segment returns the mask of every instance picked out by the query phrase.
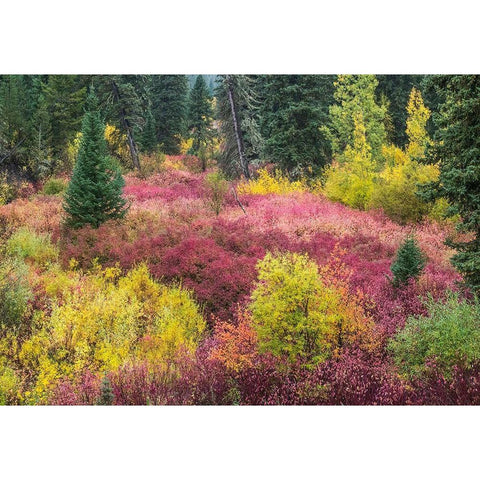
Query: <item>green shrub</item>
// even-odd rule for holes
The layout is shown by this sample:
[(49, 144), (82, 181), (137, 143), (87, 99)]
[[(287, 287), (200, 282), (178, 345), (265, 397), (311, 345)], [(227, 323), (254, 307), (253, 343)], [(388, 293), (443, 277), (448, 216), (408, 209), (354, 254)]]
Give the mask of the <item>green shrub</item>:
[(15, 232), (9, 239), (6, 244), (6, 253), (18, 259), (34, 261), (37, 265), (43, 266), (55, 262), (58, 256), (58, 249), (51, 243), (49, 234), (38, 234), (26, 227), (22, 227)]
[(220, 212), (224, 203), (225, 197), (227, 193), (229, 185), (227, 180), (226, 180), (220, 171), (210, 173), (206, 176), (205, 181), (207, 187), (208, 193), (208, 203), (211, 208), (217, 216)]
[(408, 237), (399, 248), (395, 259), (391, 267), (391, 270), (393, 274), (393, 284), (396, 288), (407, 284), (409, 280), (413, 278), (417, 279), (420, 275), (425, 265), (425, 257), (418, 245), (414, 237)]
[(426, 363), (428, 359), (433, 359), (440, 368), (443, 374), (448, 377), (454, 364), (467, 368), (475, 361), (480, 360), (480, 306), (477, 300), (471, 304), (450, 291), (445, 302), (436, 302), (430, 300), (428, 306), (428, 316), (415, 316), (408, 319), (404, 328), (390, 341), (389, 348), (393, 353), (395, 362), (402, 373), (411, 377), (422, 375), (427, 367)]
[(67, 183), (64, 179), (58, 178), (51, 178), (47, 180), (41, 192), (45, 195), (58, 195), (62, 193), (66, 190)]
[(19, 328), (29, 309), (29, 301), (33, 296), (27, 280), (27, 267), (23, 264), (10, 259), (0, 265), (0, 331), (8, 330), (15, 330)]

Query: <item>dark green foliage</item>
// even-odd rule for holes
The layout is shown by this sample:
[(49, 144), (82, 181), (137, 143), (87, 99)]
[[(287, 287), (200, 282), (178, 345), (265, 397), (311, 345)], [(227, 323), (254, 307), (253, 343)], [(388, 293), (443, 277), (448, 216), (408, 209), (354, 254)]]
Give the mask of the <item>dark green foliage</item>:
[(150, 110), (147, 111), (146, 118), (145, 126), (141, 135), (141, 150), (147, 153), (152, 153), (156, 149), (157, 143), (157, 139), (155, 129), (155, 121), (152, 114)]
[(82, 135), (77, 160), (73, 172), (72, 178), (65, 194), (64, 208), (67, 214), (67, 225), (74, 228), (78, 228), (88, 223), (95, 228), (109, 219), (123, 217), (126, 211), (125, 207), (126, 201), (122, 196), (122, 191), (124, 184), (123, 178), (118, 168), (114, 166), (107, 154), (107, 148), (104, 133), (105, 126), (101, 120), (98, 110), (98, 103), (96, 97), (92, 90), (87, 100), (87, 110), (82, 121)]
[(389, 348), (393, 353), (395, 362), (403, 374), (413, 377), (422, 375), (428, 368), (427, 361), (433, 361), (445, 376), (449, 377), (454, 366), (458, 365), (464, 368), (469, 368), (472, 364), (480, 359), (480, 306), (476, 299), (472, 304), (461, 298), (457, 294), (449, 293), (445, 302), (435, 302), (431, 299), (428, 304), (428, 316), (422, 316), (412, 317), (407, 320), (405, 327), (391, 340)]
[(393, 275), (393, 279), (392, 283), (396, 287), (404, 286), (408, 283), (410, 279), (417, 279), (420, 275), (425, 265), (425, 258), (414, 237), (408, 237), (399, 248), (395, 259), (391, 267), (391, 271)]
[(257, 82), (253, 76), (243, 75), (220, 75), (216, 90), (217, 108), (216, 117), (219, 121), (219, 127), (222, 143), (219, 163), (224, 173), (230, 177), (237, 177), (243, 173), (245, 177), (249, 179), (248, 166), (252, 160), (258, 159), (262, 145), (258, 124), (258, 107)]
[(212, 100), (209, 93), (204, 79), (202, 75), (198, 75), (194, 85), (189, 95), (188, 118), (189, 129), (193, 138), (192, 154), (198, 154), (201, 148), (206, 146), (211, 142), (213, 135), (212, 127), (213, 115)]
[(431, 84), (443, 102), (434, 117), (438, 129), (435, 135), (435, 144), (429, 155), (429, 160), (440, 164), (440, 176), (438, 181), (423, 187), (424, 199), (431, 200), (444, 197), (448, 200), (450, 207), (447, 213), (452, 216), (458, 214), (461, 220), (457, 227), (459, 231), (471, 234), (471, 238), (463, 241), (450, 241), (449, 244), (458, 251), (452, 258), (452, 263), (463, 276), (467, 285), (476, 291), (480, 288), (480, 75), (438, 75), (431, 80)]
[[(202, 75), (201, 75), (205, 81), (206, 86), (207, 84), (208, 90), (210, 95), (213, 95), (215, 90), (216, 83), (218, 78), (218, 75), (214, 74), (206, 74)], [(188, 87), (190, 91), (194, 86), (197, 76), (198, 75), (188, 75), (186, 76), (188, 83)]]
[(333, 86), (334, 76), (326, 75), (265, 75), (260, 80), (262, 87), (260, 118), (261, 133), (265, 140), (265, 146), (264, 153), (267, 159), (277, 164), (285, 171), (295, 177), (310, 173), (318, 173), (330, 161), (331, 151), (330, 143), (322, 129), (328, 121), (328, 107), (333, 101)]
[(148, 107), (148, 76), (144, 75), (101, 75), (95, 77), (95, 85), (98, 90), (102, 112), (108, 123), (117, 127), (120, 135), (125, 135), (127, 140), (127, 145), (130, 152), (133, 167), (139, 170), (140, 164), (135, 136), (144, 129)]
[(155, 126), (157, 142), (161, 144), (161, 148), (164, 153), (175, 155), (180, 152), (180, 137), (186, 132), (188, 83), (186, 75), (152, 75), (151, 82), (150, 95), (152, 106), (152, 111), (155, 122)]
[(22, 326), (22, 322), (28, 310), (29, 302), (33, 297), (27, 278), (27, 267), (21, 262), (9, 259), (0, 264), (0, 333), (4, 333), (6, 329), (10, 331), (18, 331)]
[(49, 115), (49, 122), (51, 130), (51, 143), (54, 157), (59, 164), (67, 159), (67, 145), (72, 142), (81, 126), (82, 116), (86, 95), (86, 88), (85, 83), (82, 78), (77, 75), (49, 75), (46, 83), (43, 84), (43, 94), (45, 101), (45, 107)]
[(28, 161), (27, 149), (29, 137), (29, 127), (27, 101), (26, 90), (24, 80), (22, 75), (9, 75), (2, 78), (0, 82), (0, 168), (19, 174), (25, 168), (31, 171), (31, 166)]
[(11, 75), (2, 77), (0, 84), (0, 154), (0, 165), (12, 172), (14, 176), (35, 180), (50, 173), (56, 169), (64, 169), (67, 158), (67, 147), (79, 130), (85, 97), (84, 77), (69, 75)]
[(388, 101), (388, 115), (392, 123), (392, 129), (386, 128), (389, 139), (392, 143), (401, 148), (405, 146), (408, 140), (406, 133), (406, 125), (407, 113), (406, 108), (411, 90), (414, 87), (420, 88), (424, 75), (376, 75), (378, 82), (377, 92), (380, 100), (383, 94)]
[(105, 406), (109, 406), (113, 405), (114, 400), (114, 396), (113, 392), (109, 378), (105, 375), (102, 381), (100, 395), (97, 402), (97, 405)]
[(52, 143), (53, 145), (53, 137), (51, 125), (51, 118), (48, 110), (48, 106), (42, 93), (38, 98), (37, 107), (32, 118), (31, 146), (30, 153), (33, 160), (33, 169), (37, 177), (44, 177), (52, 173), (56, 165), (54, 161)]

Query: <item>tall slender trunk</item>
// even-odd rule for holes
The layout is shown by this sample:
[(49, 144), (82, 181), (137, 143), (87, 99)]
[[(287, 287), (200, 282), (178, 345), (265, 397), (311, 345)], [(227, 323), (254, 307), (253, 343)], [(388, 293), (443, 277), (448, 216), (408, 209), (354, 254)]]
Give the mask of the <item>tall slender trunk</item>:
[(226, 75), (226, 79), (228, 94), (229, 101), (231, 109), (237, 146), (239, 155), (241, 168), (244, 175), (246, 179), (250, 179), (250, 173), (248, 167), (248, 161), (245, 155), (244, 149), (243, 138), (242, 134), (240, 130), (239, 125), (237, 111), (233, 96), (233, 88), (230, 75)]
[[(127, 137), (127, 141), (131, 156), (134, 167), (135, 168), (140, 171), (141, 167), (139, 159), (138, 150), (133, 134), (133, 129), (127, 117), (125, 109), (123, 106), (120, 110), (120, 122), (123, 130), (124, 130)], [(120, 93), (117, 85), (113, 79), (112, 82), (112, 87), (115, 101), (120, 102)]]

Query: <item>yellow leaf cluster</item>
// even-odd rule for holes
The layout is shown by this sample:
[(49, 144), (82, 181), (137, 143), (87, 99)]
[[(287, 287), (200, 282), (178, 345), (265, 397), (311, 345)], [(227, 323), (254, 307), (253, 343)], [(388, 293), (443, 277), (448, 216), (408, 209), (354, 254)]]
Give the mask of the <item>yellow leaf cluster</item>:
[(38, 328), (31, 337), (24, 342), (19, 353), (19, 359), (23, 367), (36, 379), (32, 394), (36, 401), (45, 401), (48, 392), (59, 378), (76, 376), (85, 369), (98, 373), (113, 370), (130, 361), (141, 360), (154, 361), (158, 364), (171, 362), (177, 354), (193, 354), (206, 328), (206, 323), (190, 293), (179, 286), (168, 287), (153, 280), (145, 265), (140, 265), (125, 276), (116, 268), (101, 269), (88, 275), (82, 275), (76, 272), (65, 272), (56, 283), (51, 276), (45, 280), (45, 288), (52, 296), (51, 314), (43, 318)]
[(263, 195), (274, 194), (284, 195), (299, 192), (305, 192), (309, 190), (304, 180), (290, 181), (286, 176), (282, 175), (280, 171), (275, 171), (272, 175), (265, 169), (260, 169), (258, 172), (258, 178), (250, 181), (240, 183), (237, 188), (238, 193), (243, 194)]

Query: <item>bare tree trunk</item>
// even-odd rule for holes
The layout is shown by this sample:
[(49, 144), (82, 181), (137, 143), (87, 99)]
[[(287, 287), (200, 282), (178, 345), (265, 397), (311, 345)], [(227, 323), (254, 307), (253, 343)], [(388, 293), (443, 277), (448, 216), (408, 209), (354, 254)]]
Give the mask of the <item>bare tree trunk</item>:
[(242, 171), (246, 179), (250, 179), (250, 173), (248, 167), (248, 162), (245, 156), (244, 148), (243, 139), (242, 135), (240, 131), (236, 107), (233, 97), (233, 89), (230, 75), (226, 75), (226, 79), (228, 94), (229, 101), (231, 109), (234, 127), (234, 129), (240, 161)]
[(237, 194), (235, 187), (232, 184), (232, 189), (234, 196), (235, 199), (238, 204), (242, 210), (245, 215), (247, 215), (247, 214), (244, 207), (240, 201)]
[[(127, 117), (125, 109), (121, 107), (120, 112), (120, 121), (122, 128), (125, 132), (127, 137), (127, 141), (131, 156), (134, 167), (139, 171), (141, 171), (141, 167), (138, 154), (138, 150), (133, 136), (133, 130)], [(115, 100), (118, 102), (120, 101), (120, 93), (117, 85), (113, 79), (112, 81), (112, 87)]]

